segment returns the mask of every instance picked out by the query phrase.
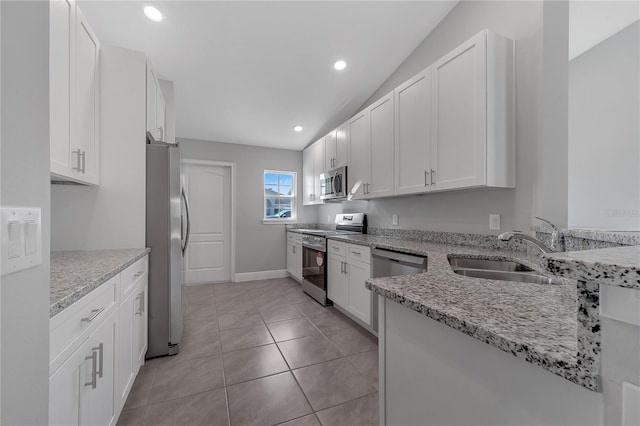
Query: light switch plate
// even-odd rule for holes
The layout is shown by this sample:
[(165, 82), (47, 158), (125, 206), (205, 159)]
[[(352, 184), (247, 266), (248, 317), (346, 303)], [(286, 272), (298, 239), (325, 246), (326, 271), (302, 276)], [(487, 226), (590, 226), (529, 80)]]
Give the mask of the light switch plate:
[(490, 220), (489, 229), (492, 230), (500, 230), (500, 214), (490, 214)]
[(41, 208), (11, 207), (2, 207), (1, 212), (1, 224), (2, 228), (1, 237), (1, 275), (3, 276), (36, 266), (42, 264), (42, 243), (41, 220)]

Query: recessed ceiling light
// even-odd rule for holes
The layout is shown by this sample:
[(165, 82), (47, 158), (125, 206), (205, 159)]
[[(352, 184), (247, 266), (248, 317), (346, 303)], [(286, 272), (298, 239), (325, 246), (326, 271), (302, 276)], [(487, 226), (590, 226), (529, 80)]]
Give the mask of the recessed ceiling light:
[(345, 61), (343, 60), (339, 60), (334, 63), (334, 68), (339, 71), (340, 71), (345, 69), (347, 65)]
[(296, 132), (300, 132), (304, 129), (303, 128), (301, 125), (297, 125), (293, 127), (293, 130)]
[(148, 6), (144, 7), (144, 14), (151, 20), (157, 22), (161, 21), (165, 18), (163, 14), (160, 10), (153, 6)]

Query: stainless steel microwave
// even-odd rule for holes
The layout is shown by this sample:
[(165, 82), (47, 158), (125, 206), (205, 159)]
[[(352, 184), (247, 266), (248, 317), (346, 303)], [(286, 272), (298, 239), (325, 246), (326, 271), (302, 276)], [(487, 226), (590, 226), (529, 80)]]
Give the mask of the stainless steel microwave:
[(330, 170), (320, 175), (320, 179), (321, 193), (320, 198), (323, 200), (337, 200), (346, 198), (348, 194), (347, 177), (347, 167), (343, 166), (335, 169)]

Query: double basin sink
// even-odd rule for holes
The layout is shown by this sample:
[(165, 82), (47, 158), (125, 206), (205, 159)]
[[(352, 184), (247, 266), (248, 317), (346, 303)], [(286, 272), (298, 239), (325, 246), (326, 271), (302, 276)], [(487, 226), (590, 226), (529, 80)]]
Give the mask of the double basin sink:
[(538, 284), (561, 284), (558, 280), (554, 278), (545, 276), (522, 264), (512, 261), (492, 260), (461, 257), (450, 257), (449, 262), (452, 268), (455, 273), (463, 276), (496, 280), (509, 281)]

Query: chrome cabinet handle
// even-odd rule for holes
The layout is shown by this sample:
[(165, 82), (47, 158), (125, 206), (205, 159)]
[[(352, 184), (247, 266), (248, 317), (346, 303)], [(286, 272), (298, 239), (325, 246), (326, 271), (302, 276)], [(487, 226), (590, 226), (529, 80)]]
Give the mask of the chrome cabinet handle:
[(428, 173), (426, 169), (424, 172), (424, 185), (427, 186), (429, 185), (427, 181), (427, 177)]
[(341, 274), (344, 274), (344, 262), (341, 261)]
[(90, 356), (85, 357), (85, 360), (91, 360), (92, 362), (91, 380), (89, 382), (85, 382), (84, 385), (85, 387), (89, 386), (93, 389), (95, 389), (97, 385), (97, 359), (98, 353), (97, 355), (96, 351), (94, 347), (92, 350), (92, 355)]
[(92, 348), (92, 351), (98, 351), (99, 353), (99, 366), (96, 372), (99, 378), (103, 378), (104, 355), (104, 345), (105, 344), (101, 343), (97, 346), (99, 347)]
[(77, 162), (76, 167), (73, 167), (72, 170), (75, 170), (79, 172), (82, 172), (81, 163), (81, 156), (82, 150), (78, 149), (73, 151), (72, 150), (72, 154), (77, 154)]
[(85, 322), (89, 323), (92, 321), (104, 311), (104, 307), (98, 309), (94, 309), (91, 311), (92, 315), (88, 317), (84, 318), (81, 319), (81, 322)]
[(435, 170), (431, 169), (430, 172), (430, 177), (431, 185), (435, 184), (434, 183), (433, 180), (433, 176), (436, 172)]
[(144, 274), (144, 271), (138, 271), (133, 277), (133, 279), (135, 279), (139, 277)]
[(344, 263), (344, 274), (347, 274), (348, 270), (347, 272), (347, 264), (346, 262), (342, 262)]
[(161, 126), (157, 128), (157, 129), (159, 133), (159, 139), (160, 141), (164, 141), (164, 131), (163, 126)]
[(292, 247), (292, 253), (294, 253), (295, 255), (296, 251), (296, 247), (294, 244)]
[(143, 290), (141, 294), (141, 301), (140, 299), (141, 305), (141, 312), (144, 313), (146, 309), (145, 302), (145, 290)]
[(357, 256), (361, 256), (361, 252), (351, 251), (351, 253), (357, 255)]
[(86, 151), (82, 151), (81, 158), (82, 156), (82, 167), (81, 171), (83, 174), (86, 173)]
[(138, 315), (142, 316), (145, 309), (144, 296), (145, 292), (143, 291), (137, 295), (136, 299), (140, 301), (138, 310), (136, 311), (136, 315)]

